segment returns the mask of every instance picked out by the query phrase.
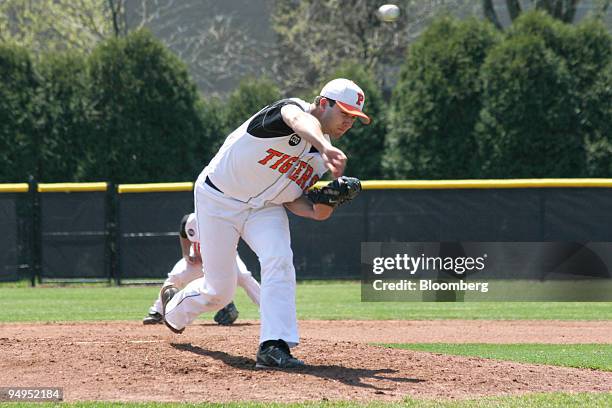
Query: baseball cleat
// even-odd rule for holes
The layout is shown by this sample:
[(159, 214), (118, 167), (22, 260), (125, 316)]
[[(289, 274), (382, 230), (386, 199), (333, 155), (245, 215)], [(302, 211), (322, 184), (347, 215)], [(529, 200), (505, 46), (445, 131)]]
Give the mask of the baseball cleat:
[(262, 343), (259, 348), (256, 359), (256, 368), (290, 369), (297, 368), (301, 368), (305, 366), (304, 362), (293, 357), (286, 342), (282, 340), (270, 340)]
[(162, 324), (163, 322), (163, 317), (160, 313), (153, 309), (150, 309), (148, 314), (142, 321), (144, 325), (149, 325)]
[(160, 296), (162, 303), (162, 311), (163, 321), (168, 328), (173, 332), (177, 334), (181, 334), (185, 329), (177, 329), (173, 327), (167, 322), (165, 318), (166, 310), (166, 306), (169, 301), (179, 292), (179, 289), (174, 286), (170, 285), (171, 286), (166, 286), (161, 289)]

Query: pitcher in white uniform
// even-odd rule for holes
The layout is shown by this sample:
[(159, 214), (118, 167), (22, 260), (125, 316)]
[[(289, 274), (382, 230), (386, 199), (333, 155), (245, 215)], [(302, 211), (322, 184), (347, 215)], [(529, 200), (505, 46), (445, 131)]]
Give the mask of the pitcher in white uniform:
[(341, 78), (328, 82), (312, 103), (295, 98), (281, 100), (263, 108), (229, 135), (217, 154), (199, 176), (194, 189), (195, 211), (200, 232), (204, 277), (191, 282), (182, 290), (172, 286), (165, 286), (161, 292), (162, 306), (165, 323), (173, 332), (180, 333), (201, 313), (221, 308), (233, 299), (237, 281), (235, 265), (238, 241), (240, 236), (257, 255), (261, 266), (260, 341), (256, 359), (256, 368), (295, 368), (305, 363), (293, 357), (289, 349), (299, 343), (295, 301), (296, 279), (290, 240), (289, 224), (285, 208), (300, 216), (318, 220), (326, 220), (333, 211), (332, 207), (321, 204), (314, 204), (303, 194), (329, 169), (335, 179), (343, 174), (347, 158), (342, 151), (332, 146), (331, 140), (337, 140), (349, 130), (358, 116), (366, 125), (371, 120), (363, 111), (365, 96), (360, 87), (350, 80)]

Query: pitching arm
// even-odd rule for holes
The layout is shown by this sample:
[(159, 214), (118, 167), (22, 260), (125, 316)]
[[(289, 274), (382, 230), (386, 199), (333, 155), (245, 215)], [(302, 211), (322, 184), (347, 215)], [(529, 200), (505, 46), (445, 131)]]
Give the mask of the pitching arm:
[(346, 166), (347, 157), (340, 149), (333, 147), (329, 141), (327, 141), (323, 135), (319, 121), (312, 115), (303, 111), (298, 107), (292, 104), (288, 104), (281, 108), (281, 115), (286, 124), (290, 127), (300, 136), (312, 144), (321, 154), (326, 166), (332, 173), (334, 178), (341, 177)]

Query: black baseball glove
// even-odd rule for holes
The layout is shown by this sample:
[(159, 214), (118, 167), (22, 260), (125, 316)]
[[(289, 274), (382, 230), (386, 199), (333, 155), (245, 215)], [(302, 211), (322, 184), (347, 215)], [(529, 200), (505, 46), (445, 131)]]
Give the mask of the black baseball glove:
[(325, 186), (320, 189), (310, 189), (307, 194), (309, 199), (315, 204), (324, 204), (333, 207), (343, 204), (352, 200), (360, 193), (362, 189), (360, 179), (343, 176), (330, 182)]
[(239, 313), (236, 307), (233, 302), (231, 302), (216, 313), (214, 317), (214, 321), (221, 325), (225, 325), (225, 326), (233, 324), (238, 317)]

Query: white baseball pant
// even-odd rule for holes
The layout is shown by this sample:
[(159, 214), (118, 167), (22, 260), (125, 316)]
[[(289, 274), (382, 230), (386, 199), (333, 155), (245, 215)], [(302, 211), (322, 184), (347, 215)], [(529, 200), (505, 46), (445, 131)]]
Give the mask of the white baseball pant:
[(198, 317), (201, 313), (219, 309), (229, 302), (234, 296), (236, 285), (236, 270), (234, 266), (238, 241), (241, 236), (257, 255), (261, 266), (260, 341), (281, 339), (294, 347), (299, 341), (295, 304), (296, 278), (290, 241), (289, 224), (285, 208), (279, 205), (270, 205), (259, 208), (253, 208), (244, 203), (227, 197), (205, 184), (197, 183), (194, 195), (197, 220), (200, 232), (201, 252), (206, 273), (204, 277), (192, 281), (166, 305), (166, 321), (176, 329), (182, 329)]
[[(163, 285), (164, 286), (172, 285), (180, 289), (184, 288), (187, 284), (203, 276), (203, 270), (201, 264), (190, 264), (182, 257), (175, 265), (169, 274)], [(260, 289), (259, 284), (254, 278), (238, 254), (236, 254), (235, 261), (235, 268), (237, 276), (237, 284), (244, 289), (246, 293), (253, 303), (259, 306), (260, 302)], [(156, 312), (161, 313), (162, 309), (161, 299), (158, 297), (151, 308)]]

